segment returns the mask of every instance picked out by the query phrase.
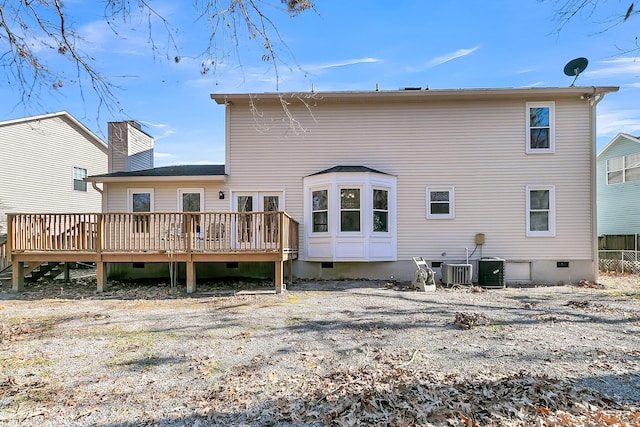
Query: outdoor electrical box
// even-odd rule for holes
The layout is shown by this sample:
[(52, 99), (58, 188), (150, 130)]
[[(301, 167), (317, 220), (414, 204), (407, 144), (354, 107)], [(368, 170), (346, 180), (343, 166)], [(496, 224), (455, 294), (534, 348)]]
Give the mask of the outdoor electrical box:
[(490, 258), (482, 258), (479, 260), (478, 271), (478, 285), (485, 288), (506, 288), (505, 271), (505, 260), (495, 257)]
[(475, 236), (475, 244), (478, 245), (483, 245), (485, 241), (485, 234), (481, 233), (477, 233)]

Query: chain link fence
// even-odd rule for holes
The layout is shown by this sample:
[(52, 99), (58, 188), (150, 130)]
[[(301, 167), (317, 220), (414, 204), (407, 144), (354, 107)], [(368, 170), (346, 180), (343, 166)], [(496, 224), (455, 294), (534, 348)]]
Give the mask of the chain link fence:
[(622, 250), (598, 250), (599, 260), (599, 271), (626, 273), (633, 274), (640, 274), (640, 251)]

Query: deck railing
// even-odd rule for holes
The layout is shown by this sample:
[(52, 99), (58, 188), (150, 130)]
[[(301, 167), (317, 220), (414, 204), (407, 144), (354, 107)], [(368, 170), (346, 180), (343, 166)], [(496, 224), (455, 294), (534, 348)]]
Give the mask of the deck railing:
[(291, 253), (298, 251), (298, 223), (285, 212), (203, 212), (199, 213), (113, 213), (91, 214), (9, 214), (11, 250), (17, 252), (89, 252), (116, 253), (166, 252), (244, 252), (251, 251)]

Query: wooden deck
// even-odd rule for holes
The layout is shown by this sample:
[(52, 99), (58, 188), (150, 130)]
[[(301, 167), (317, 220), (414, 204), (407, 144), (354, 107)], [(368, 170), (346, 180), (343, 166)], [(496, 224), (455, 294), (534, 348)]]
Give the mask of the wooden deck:
[(195, 264), (199, 262), (274, 262), (276, 271), (274, 281), (277, 293), (284, 289), (284, 263), (288, 262), (291, 278), (291, 261), (298, 257), (299, 224), (285, 212), (203, 212), (199, 213), (151, 213), (9, 214), (7, 219), (8, 229), (5, 258), (13, 267), (13, 290), (20, 291), (24, 285), (25, 263), (60, 262), (96, 262), (98, 291), (103, 291), (106, 285), (106, 264), (124, 262), (169, 262), (186, 263), (187, 292), (194, 292), (196, 288)]

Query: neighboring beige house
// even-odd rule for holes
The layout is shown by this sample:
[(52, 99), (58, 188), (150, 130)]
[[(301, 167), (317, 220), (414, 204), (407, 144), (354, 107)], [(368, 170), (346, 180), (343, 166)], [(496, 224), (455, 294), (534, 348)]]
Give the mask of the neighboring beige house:
[(57, 212), (99, 212), (101, 207), (101, 194), (84, 181), (87, 176), (107, 172), (107, 145), (98, 137), (67, 112), (66, 111), (0, 122), (0, 149), (3, 154), (0, 157), (0, 235), (7, 234), (6, 213)]
[(104, 184), (104, 212), (132, 211), (136, 199), (143, 200), (150, 212), (182, 211), (184, 201), (195, 197), (200, 211), (285, 211), (299, 223), (299, 255), (292, 265), (296, 276), (304, 278), (333, 278), (412, 279), (415, 268), (411, 257), (423, 256), (440, 276), (451, 266), (461, 265), (467, 280), (477, 281), (479, 261), (491, 256), (503, 261), (506, 283), (555, 284), (597, 279), (595, 107), (605, 94), (619, 90), (615, 87), (569, 87), (553, 88), (418, 90), (268, 94), (214, 94), (210, 96), (226, 109), (226, 167), (213, 175), (146, 172), (146, 176), (107, 175), (88, 179)]

